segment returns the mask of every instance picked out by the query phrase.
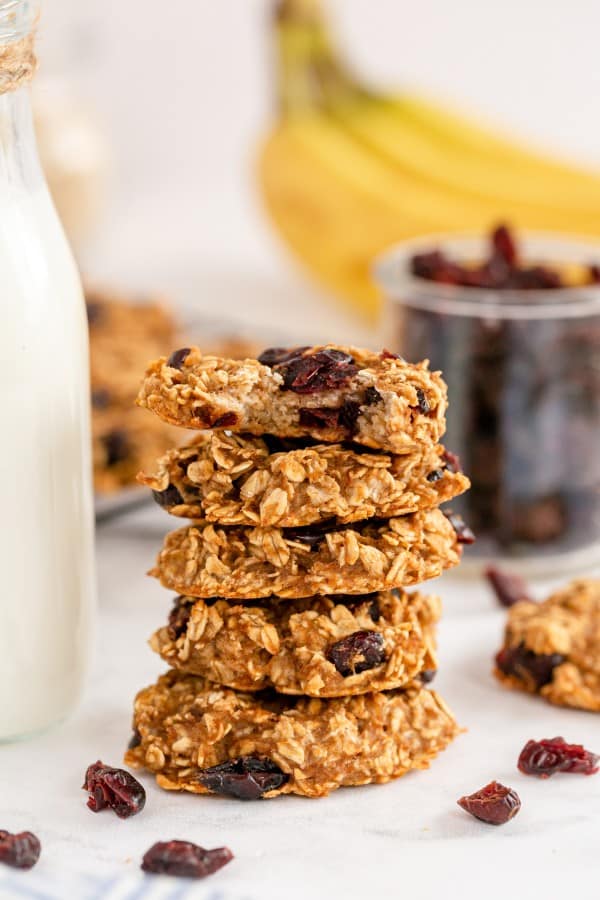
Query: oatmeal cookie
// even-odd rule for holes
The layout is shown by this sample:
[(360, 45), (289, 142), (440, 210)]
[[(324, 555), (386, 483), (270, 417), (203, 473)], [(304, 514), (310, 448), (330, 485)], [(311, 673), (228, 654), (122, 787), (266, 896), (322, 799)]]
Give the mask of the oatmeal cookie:
[(161, 297), (139, 298), (139, 303), (130, 295), (88, 287), (86, 291), (86, 303), (89, 327), (90, 345), (90, 363), (93, 409), (101, 410), (119, 405), (133, 406), (142, 375), (149, 360), (162, 352), (177, 339), (177, 328), (173, 317)]
[(285, 697), (273, 693), (246, 694), (215, 686), (201, 678), (171, 671), (137, 695), (133, 720), (134, 736), (124, 761), (131, 767), (144, 767), (155, 773), (158, 785), (169, 790), (184, 790), (196, 793), (219, 793), (243, 799), (270, 798), (287, 792), (318, 798), (341, 786), (388, 782), (411, 769), (427, 768), (431, 760), (450, 743), (459, 730), (451, 713), (436, 693), (419, 687), (329, 700)]
[(157, 454), (163, 453), (181, 438), (179, 430), (167, 425), (132, 405), (125, 408), (111, 408), (100, 411), (96, 410), (92, 416), (92, 441), (95, 490), (99, 493), (107, 494), (136, 484), (135, 478), (141, 466), (148, 465), (155, 459)]
[(152, 489), (157, 503), (173, 515), (216, 522), (222, 525), (250, 525), (290, 527), (307, 525), (332, 517), (344, 524), (373, 517), (388, 518), (435, 507), (467, 490), (469, 480), (455, 468), (453, 457), (440, 445), (428, 446), (418, 454), (399, 456), (374, 451), (362, 452), (360, 447), (337, 444), (296, 445), (294, 441), (217, 431), (202, 433), (188, 446), (170, 451), (158, 461), (154, 474), (140, 474), (138, 480)]
[(575, 581), (553, 594), (545, 602), (520, 601), (509, 609), (504, 645), (496, 657), (496, 675), (502, 682), (510, 687), (540, 694), (553, 704), (600, 712), (600, 580), (582, 580)]
[(284, 601), (272, 598), (237, 605), (219, 598), (208, 600), (185, 597), (176, 598), (168, 623), (153, 635), (149, 644), (171, 667), (241, 691), (258, 691), (270, 687), (281, 693), (323, 697), (345, 696), (404, 687), (422, 674), (425, 681), (431, 680), (437, 668), (435, 652), (435, 625), (440, 616), (441, 604), (437, 597), (409, 594), (399, 590), (363, 595), (316, 597)]
[(236, 526), (220, 528), (202, 521), (167, 535), (155, 567), (150, 573), (159, 579), (164, 586), (181, 594), (207, 598), (218, 596), (233, 599), (250, 599), (275, 595), (284, 598), (309, 597), (318, 594), (367, 593), (415, 584), (437, 576), (460, 561), (460, 549), (456, 533), (451, 523), (440, 510), (430, 510), (384, 521), (373, 519), (348, 528), (329, 521), (303, 528), (287, 529)]
[(445, 428), (446, 387), (439, 373), (430, 371), (426, 362), (413, 365), (385, 351), (381, 354), (359, 349), (328, 345), (292, 350), (273, 349), (264, 352), (258, 359), (235, 360), (203, 355), (197, 348), (184, 348), (159, 359), (148, 367), (137, 402), (172, 424), (195, 429), (226, 429), (254, 434), (272, 434), (281, 437), (313, 437), (330, 443), (351, 439), (361, 444), (394, 453), (409, 454), (426, 444), (436, 444)]

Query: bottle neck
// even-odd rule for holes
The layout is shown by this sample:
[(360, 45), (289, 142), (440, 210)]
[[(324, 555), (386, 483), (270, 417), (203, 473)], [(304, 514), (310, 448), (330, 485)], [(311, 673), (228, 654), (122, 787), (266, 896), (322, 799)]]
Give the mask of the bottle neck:
[(33, 190), (39, 187), (43, 180), (37, 150), (31, 107), (29, 86), (26, 84), (15, 90), (0, 95), (0, 197), (12, 191), (22, 189)]

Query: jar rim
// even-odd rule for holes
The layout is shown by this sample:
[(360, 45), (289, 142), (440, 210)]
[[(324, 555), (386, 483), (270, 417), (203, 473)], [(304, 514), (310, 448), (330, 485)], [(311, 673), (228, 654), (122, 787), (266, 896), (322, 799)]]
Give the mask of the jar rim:
[[(468, 233), (436, 233), (404, 241), (386, 251), (375, 260), (372, 272), (374, 280), (390, 300), (408, 306), (451, 315), (507, 319), (568, 319), (600, 315), (600, 285), (569, 286), (560, 288), (527, 290), (486, 288), (439, 283), (416, 276), (410, 270), (410, 261), (416, 253), (441, 249), (457, 260), (483, 259), (489, 251), (488, 235)], [(581, 265), (592, 264), (596, 255), (600, 264), (600, 241), (548, 232), (525, 232), (519, 232), (519, 245), (532, 262), (559, 265), (575, 264)]]

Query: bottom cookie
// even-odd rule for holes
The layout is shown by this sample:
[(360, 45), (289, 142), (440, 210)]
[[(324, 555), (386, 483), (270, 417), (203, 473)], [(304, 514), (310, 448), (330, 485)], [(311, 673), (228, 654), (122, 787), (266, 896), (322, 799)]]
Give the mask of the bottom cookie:
[(286, 792), (318, 798), (342, 786), (382, 783), (397, 778), (410, 770), (426, 768), (460, 731), (450, 711), (436, 693), (420, 687), (327, 700), (286, 697), (268, 692), (250, 695), (215, 686), (201, 678), (170, 671), (136, 696), (133, 725), (135, 733), (125, 758), (127, 765), (146, 768), (155, 773), (158, 785), (169, 790), (184, 790), (195, 793), (219, 793), (243, 799), (270, 798)]
[(540, 694), (553, 704), (600, 712), (600, 580), (579, 579), (553, 594), (545, 602), (521, 601), (512, 606), (508, 614), (504, 644), (496, 657), (496, 676), (509, 687)]

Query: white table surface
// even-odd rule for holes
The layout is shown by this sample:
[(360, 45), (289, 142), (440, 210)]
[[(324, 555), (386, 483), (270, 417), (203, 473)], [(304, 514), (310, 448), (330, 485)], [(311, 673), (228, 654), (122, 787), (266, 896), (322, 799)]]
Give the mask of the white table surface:
[[(225, 798), (184, 796), (158, 791), (149, 775), (140, 775), (148, 793), (146, 809), (137, 817), (123, 822), (107, 811), (96, 815), (87, 810), (81, 785), (86, 766), (97, 759), (118, 766), (130, 734), (132, 700), (137, 690), (152, 681), (165, 666), (147, 647), (146, 638), (164, 620), (172, 598), (153, 580), (144, 575), (170, 523), (162, 511), (151, 505), (98, 528), (99, 603), (97, 652), (85, 696), (77, 712), (65, 724), (32, 741), (0, 747), (1, 827), (11, 830), (31, 829), (41, 837), (44, 855), (30, 874), (4, 869), (0, 874), (0, 898), (22, 897), (130, 900), (147, 894), (170, 898), (192, 896), (204, 900), (378, 900), (406, 897), (415, 900), (460, 896), (464, 898), (598, 899), (600, 777), (558, 776), (546, 782), (523, 776), (516, 769), (517, 756), (526, 739), (558, 735), (600, 751), (600, 716), (556, 709), (539, 700), (502, 689), (491, 676), (491, 659), (500, 642), (504, 617), (483, 581), (447, 575), (434, 585), (446, 603), (439, 635), (441, 667), (435, 683), (467, 731), (426, 771), (414, 773), (388, 785), (341, 790), (320, 801), (292, 798), (246, 804)], [(205, 882), (194, 883), (140, 876), (138, 866), (142, 854), (155, 840), (188, 839), (207, 847), (229, 845), (236, 860)], [(522, 810), (515, 820), (498, 829), (478, 822), (456, 806), (456, 799), (494, 779), (513, 786), (522, 798)], [(548, 585), (536, 584), (541, 597)]]

